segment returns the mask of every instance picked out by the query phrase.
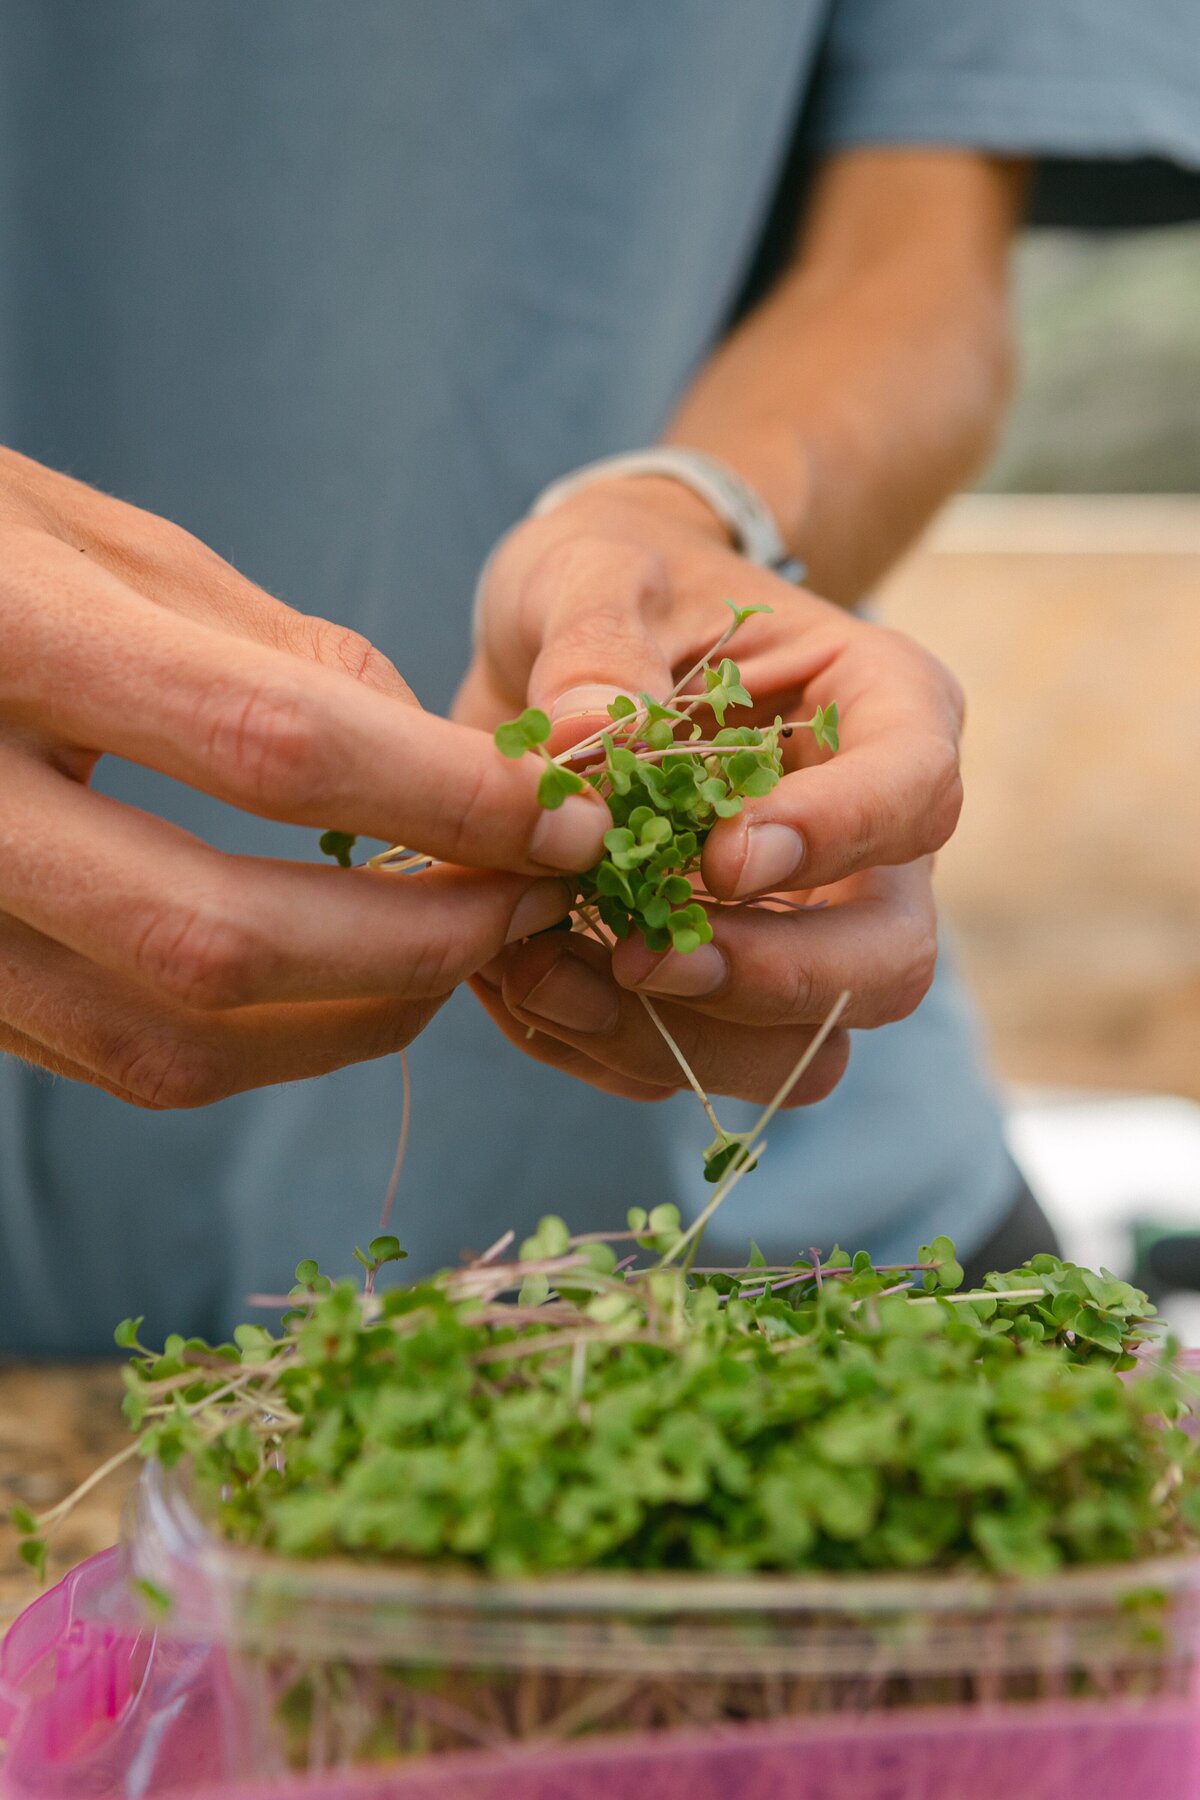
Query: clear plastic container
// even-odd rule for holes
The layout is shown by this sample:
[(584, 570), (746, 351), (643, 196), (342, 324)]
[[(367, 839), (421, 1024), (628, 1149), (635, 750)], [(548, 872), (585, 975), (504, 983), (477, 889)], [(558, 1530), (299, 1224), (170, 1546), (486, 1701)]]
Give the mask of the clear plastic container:
[[(89, 1598), (73, 1595), (75, 1693), (64, 1700), (51, 1620), (0, 1659), (0, 1715), (5, 1681), (16, 1724), (7, 1765), (9, 1800), (74, 1800), (106, 1791), (154, 1793), (199, 1783), (206, 1794), (336, 1794), (338, 1800), (1193, 1800), (1200, 1793), (1200, 1558), (1176, 1559), (1068, 1573), (1038, 1584), (955, 1578), (598, 1575), (504, 1582), (428, 1569), (294, 1561), (232, 1547), (214, 1538), (190, 1506), (185, 1486), (149, 1467), (130, 1504), (119, 1565), (109, 1562)], [(129, 1577), (163, 1588), (173, 1601), (169, 1622), (154, 1632), (132, 1623)]]

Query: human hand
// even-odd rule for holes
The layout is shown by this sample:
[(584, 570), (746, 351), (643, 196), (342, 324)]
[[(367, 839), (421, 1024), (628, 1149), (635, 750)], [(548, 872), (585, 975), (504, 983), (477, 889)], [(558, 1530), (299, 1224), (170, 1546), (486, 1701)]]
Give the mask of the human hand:
[[(919, 1003), (932, 977), (937, 945), (929, 860), (955, 827), (961, 795), (957, 760), (963, 702), (953, 678), (914, 643), (802, 592), (738, 557), (704, 503), (668, 479), (641, 477), (591, 485), (544, 517), (522, 523), (503, 541), (486, 574), (478, 649), (456, 705), (456, 716), (487, 728), (531, 703), (551, 713), (557, 750), (606, 723), (605, 705), (615, 692), (647, 691), (661, 700), (730, 622), (724, 600), (774, 609), (745, 622), (732, 649), (756, 705), (730, 722), (768, 723), (839, 703), (843, 749), (828, 761), (802, 732), (789, 739), (787, 773), (775, 789), (711, 831), (701, 864), (714, 938), (689, 954), (652, 955), (635, 936), (609, 952), (577, 935), (558, 934), (505, 953), (472, 985), (494, 1019), (520, 1048), (609, 1090), (654, 1099), (683, 1085), (678, 1064), (638, 995), (648, 996), (706, 1089), (762, 1101), (779, 1086), (844, 988), (852, 993), (844, 1023), (870, 1027), (903, 1017)], [(805, 1104), (831, 1090), (846, 1064), (846, 1034), (837, 1032), (791, 1097)]]
[[(570, 892), (547, 872), (583, 870), (599, 855), (608, 813), (589, 795), (548, 814), (537, 807), (538, 761), (506, 762), (484, 735), (422, 712), (395, 667), (358, 635), (277, 602), (180, 528), (0, 450), (0, 1049), (148, 1107), (196, 1106), (249, 1087), (305, 1077), (404, 1047), (454, 986), (510, 942), (563, 916)], [(260, 816), (412, 844), (454, 866), (403, 876), (220, 854), (185, 832), (87, 788), (95, 764), (106, 751), (139, 762)]]

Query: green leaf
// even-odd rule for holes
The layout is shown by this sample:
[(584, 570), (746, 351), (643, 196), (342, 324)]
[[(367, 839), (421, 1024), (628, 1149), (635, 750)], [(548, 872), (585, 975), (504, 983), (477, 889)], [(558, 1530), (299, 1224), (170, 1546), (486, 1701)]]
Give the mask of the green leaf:
[(242, 1352), (244, 1362), (251, 1364), (266, 1361), (274, 1354), (276, 1346), (269, 1332), (255, 1324), (242, 1324), (235, 1329), (234, 1340)]
[(722, 1130), (704, 1152), (704, 1179), (710, 1183), (717, 1184), (731, 1168), (745, 1163), (749, 1172), (757, 1165), (758, 1153), (757, 1148), (752, 1155), (748, 1152), (745, 1135)]
[(144, 1320), (144, 1315), (136, 1318), (126, 1318), (117, 1326), (114, 1332), (114, 1341), (117, 1346), (123, 1349), (136, 1350), (140, 1348), (138, 1340), (138, 1332)]
[(519, 1290), (519, 1304), (528, 1307), (538, 1307), (546, 1301), (550, 1292), (550, 1281), (544, 1273), (535, 1273), (526, 1277)]
[(122, 1398), (122, 1412), (133, 1431), (138, 1431), (143, 1423), (149, 1404), (148, 1398), (137, 1389), (130, 1389)]
[(739, 628), (749, 617), (757, 613), (768, 614), (772, 613), (774, 609), (767, 605), (753, 605), (745, 607), (738, 607), (733, 601), (726, 598), (724, 602), (734, 616), (735, 626)]
[(38, 1528), (36, 1517), (29, 1509), (22, 1505), (16, 1504), (10, 1509), (9, 1518), (12, 1525), (22, 1536), (28, 1537), (36, 1535)]
[(393, 1235), (385, 1234), (372, 1239), (368, 1247), (368, 1252), (375, 1264), (381, 1266), (387, 1263), (405, 1259), (408, 1253), (402, 1249), (398, 1238)]
[(540, 779), (537, 794), (538, 804), (545, 810), (557, 810), (569, 796), (581, 791), (584, 785), (582, 777), (575, 772), (557, 764), (551, 764), (545, 768)]
[(669, 821), (660, 815), (653, 815), (639, 827), (639, 839), (643, 844), (660, 845), (670, 840), (673, 835)]
[(828, 707), (817, 707), (812, 719), (808, 722), (819, 747), (824, 748), (836, 753), (839, 749), (839, 722), (838, 705), (833, 701)]
[(615, 721), (632, 717), (637, 713), (638, 709), (634, 701), (626, 695), (621, 694), (615, 697), (613, 701), (609, 703), (607, 710), (610, 717)]
[(42, 1538), (26, 1538), (18, 1545), (18, 1553), (22, 1561), (31, 1568), (40, 1581), (45, 1579), (47, 1559), (47, 1544)]
[(731, 706), (748, 706), (752, 703), (750, 696), (741, 683), (739, 670), (730, 658), (724, 658), (716, 670), (706, 666), (703, 671), (707, 702), (717, 719), (720, 726), (724, 724), (725, 711)]
[(624, 1293), (616, 1292), (608, 1292), (591, 1299), (585, 1309), (588, 1316), (599, 1323), (609, 1325), (615, 1325), (634, 1320), (635, 1308), (632, 1299)]
[(358, 840), (356, 834), (333, 830), (328, 830), (320, 836), (318, 846), (321, 853), (336, 860), (340, 867), (348, 868), (352, 866), (351, 853)]
[(547, 714), (538, 708), (527, 708), (517, 719), (503, 723), (497, 727), (494, 733), (495, 744), (503, 755), (511, 759), (516, 759), (548, 740), (551, 732), (551, 723)]

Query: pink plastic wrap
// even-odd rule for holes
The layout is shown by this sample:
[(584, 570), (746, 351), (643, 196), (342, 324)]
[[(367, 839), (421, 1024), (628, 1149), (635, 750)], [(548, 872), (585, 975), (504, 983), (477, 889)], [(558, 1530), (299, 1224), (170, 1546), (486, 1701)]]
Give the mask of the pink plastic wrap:
[(1192, 1699), (1065, 1703), (868, 1713), (809, 1720), (599, 1738), (580, 1743), (449, 1754), (395, 1765), (255, 1781), (237, 1775), (246, 1753), (240, 1694), (223, 1651), (121, 1626), (122, 1588), (116, 1551), (91, 1560), (25, 1611), (0, 1647), (0, 1735), (9, 1735), (0, 1784), (5, 1800), (61, 1800), (186, 1792), (191, 1800), (525, 1800), (965, 1800), (1065, 1800), (1079, 1793), (1095, 1800), (1193, 1800), (1200, 1791), (1200, 1713)]

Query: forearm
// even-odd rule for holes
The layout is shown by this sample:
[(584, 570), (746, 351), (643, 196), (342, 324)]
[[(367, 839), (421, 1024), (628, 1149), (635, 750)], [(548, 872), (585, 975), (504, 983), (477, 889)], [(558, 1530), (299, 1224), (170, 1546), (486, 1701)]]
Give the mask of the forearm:
[(832, 160), (820, 176), (794, 262), (766, 300), (720, 347), (696, 379), (665, 435), (723, 458), (749, 479), (769, 502), (816, 590), (847, 605), (861, 597), (943, 501), (986, 456), (1002, 414), (1012, 369), (1006, 298), (1007, 250), (1020, 210), (1025, 176), (1019, 166), (960, 152), (863, 151)]

